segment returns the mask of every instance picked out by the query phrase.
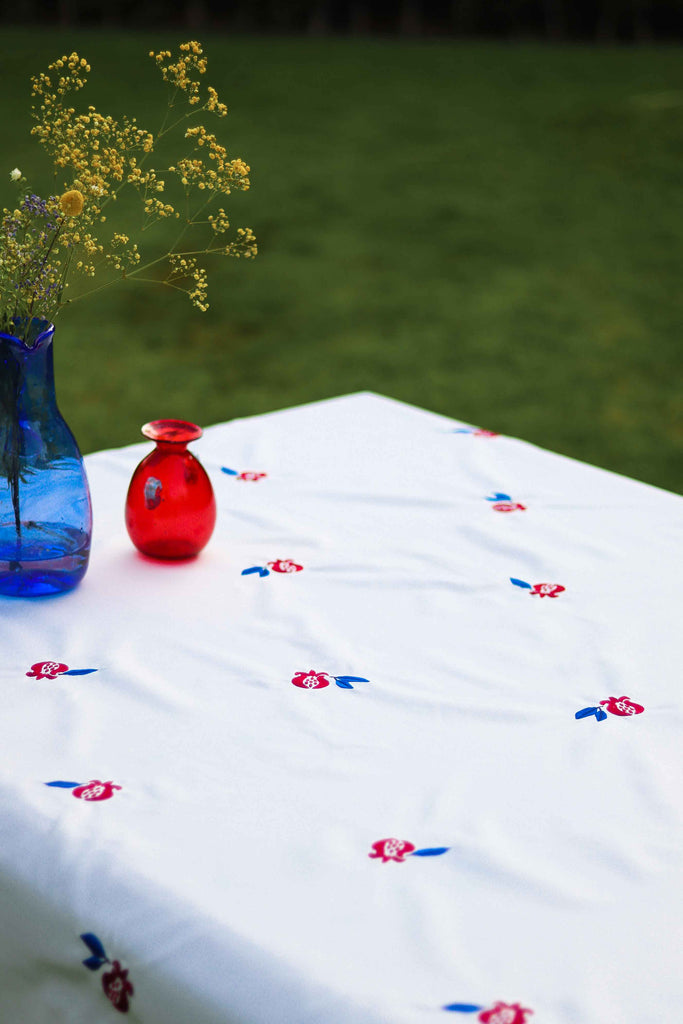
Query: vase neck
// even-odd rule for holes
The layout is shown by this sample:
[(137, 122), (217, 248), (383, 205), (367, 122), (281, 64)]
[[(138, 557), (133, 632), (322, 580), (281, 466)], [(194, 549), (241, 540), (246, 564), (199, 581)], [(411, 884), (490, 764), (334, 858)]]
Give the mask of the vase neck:
[(171, 442), (158, 440), (155, 442), (156, 446), (156, 451), (165, 455), (184, 455), (189, 454), (186, 443), (182, 442)]
[(6, 335), (0, 335), (0, 373), (4, 384), (0, 390), (0, 402), (6, 406), (13, 406), (18, 412), (21, 418), (40, 419), (56, 410), (56, 404), (53, 363), (52, 332), (47, 336), (43, 335), (34, 347), (28, 347), (17, 338)]

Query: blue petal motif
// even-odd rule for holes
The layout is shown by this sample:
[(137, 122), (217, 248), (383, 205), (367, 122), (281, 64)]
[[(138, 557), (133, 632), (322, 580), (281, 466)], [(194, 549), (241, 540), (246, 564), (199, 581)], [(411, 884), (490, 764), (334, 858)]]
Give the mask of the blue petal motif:
[(82, 669), (80, 670), (74, 669), (67, 671), (61, 674), (68, 675), (82, 675), (89, 674), (93, 673), (97, 671), (97, 669)]
[(92, 933), (85, 933), (80, 935), (81, 939), (92, 953), (105, 961), (107, 960), (106, 953), (100, 940)]
[(600, 712), (602, 712), (602, 716), (606, 718), (606, 713), (597, 707), (587, 707), (575, 713), (575, 719), (582, 719), (594, 715), (599, 720), (601, 720), (600, 716)]
[(508, 501), (512, 500), (510, 495), (499, 492), (494, 492), (494, 495), (491, 497), (487, 497), (486, 500), (491, 501)]
[(520, 579), (514, 578), (510, 578), (510, 582), (515, 585), (527, 589), (532, 589), (532, 586), (527, 582)]
[(238, 472), (232, 469), (225, 467), (221, 467), (221, 471), (226, 474), (231, 475), (238, 475)]
[(441, 855), (448, 851), (451, 848), (445, 847), (441, 848), (425, 848), (420, 850), (416, 850), (412, 852), (411, 856), (419, 856), (423, 857), (428, 856), (436, 856)]
[(243, 575), (252, 574), (257, 572), (261, 574), (261, 575), (268, 574), (268, 570), (264, 570), (261, 566), (255, 566), (250, 568), (243, 570), (241, 574)]
[(338, 684), (344, 683), (359, 682), (368, 682), (369, 680), (363, 677), (347, 676), (334, 677)]
[(341, 677), (335, 677), (335, 680), (338, 687), (348, 689), (353, 689), (351, 683), (345, 680)]
[(83, 965), (92, 971), (98, 970), (104, 963), (108, 962), (107, 960), (96, 956), (92, 956), (82, 961)]
[(82, 783), (76, 782), (56, 780), (44, 784), (51, 787), (56, 787), (60, 788), (71, 789), (78, 787)]
[(478, 1005), (454, 1003), (444, 1006), (443, 1010), (455, 1012), (472, 1013), (483, 1009), (483, 1007)]

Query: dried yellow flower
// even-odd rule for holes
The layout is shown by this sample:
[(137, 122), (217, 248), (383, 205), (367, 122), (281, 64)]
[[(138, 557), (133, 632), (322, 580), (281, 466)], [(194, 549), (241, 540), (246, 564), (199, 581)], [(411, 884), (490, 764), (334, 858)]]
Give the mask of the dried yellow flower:
[[(45, 199), (27, 193), (16, 210), (0, 210), (0, 326), (18, 314), (32, 316), (36, 310), (50, 320), (69, 299), (63, 298), (71, 270), (89, 277), (109, 274), (152, 282), (160, 278), (147, 270), (166, 260), (168, 273), (163, 283), (186, 294), (199, 311), (208, 309), (208, 273), (196, 257), (254, 257), (258, 251), (250, 228), (239, 228), (231, 241), (225, 237), (231, 225), (223, 207), (212, 213), (206, 208), (231, 192), (249, 189), (249, 165), (229, 155), (224, 145), (195, 118), (204, 113), (223, 118), (228, 113), (215, 88), (202, 84), (208, 66), (200, 44), (194, 40), (182, 43), (173, 55), (170, 50), (149, 53), (168, 88), (168, 110), (156, 135), (138, 126), (135, 118), (102, 115), (92, 104), (77, 112), (72, 96), (84, 87), (91, 66), (75, 52), (63, 55), (32, 79), (32, 134), (51, 156), (62, 191)], [(109, 211), (124, 190), (135, 190), (143, 207), (140, 237), (158, 221), (183, 219), (176, 239), (164, 255), (140, 253), (137, 244), (123, 230), (108, 231)], [(181, 146), (169, 167), (153, 166), (158, 143), (173, 131)], [(22, 185), (26, 179), (17, 167), (9, 172), (10, 179)], [(26, 266), (37, 269), (27, 276)]]
[(84, 197), (80, 191), (74, 189), (66, 192), (60, 197), (59, 204), (62, 211), (66, 216), (71, 217), (77, 216), (82, 212), (84, 204)]

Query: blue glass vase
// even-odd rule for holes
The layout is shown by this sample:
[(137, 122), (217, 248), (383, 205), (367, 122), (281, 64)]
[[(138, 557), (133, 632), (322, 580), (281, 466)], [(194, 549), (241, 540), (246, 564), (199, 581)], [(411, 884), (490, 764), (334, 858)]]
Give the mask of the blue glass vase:
[(90, 495), (82, 457), (72, 433), (59, 412), (55, 395), (52, 346), (54, 326), (46, 320), (14, 323), (18, 336), (0, 332), (0, 594), (25, 597), (58, 593), (72, 588), (83, 578), (88, 566), (92, 529), (92, 513)]

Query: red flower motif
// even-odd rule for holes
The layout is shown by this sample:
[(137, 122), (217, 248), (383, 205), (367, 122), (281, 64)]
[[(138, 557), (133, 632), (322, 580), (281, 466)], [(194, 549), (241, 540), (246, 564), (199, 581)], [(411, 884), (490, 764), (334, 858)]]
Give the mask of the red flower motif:
[(531, 595), (535, 596), (555, 598), (562, 592), (564, 592), (566, 588), (562, 585), (546, 583), (540, 583), (534, 585), (531, 590)]
[(497, 432), (484, 429), (475, 429), (472, 434), (476, 437), (491, 438), (500, 436)]
[(301, 571), (304, 567), (290, 560), (275, 560), (277, 561), (268, 562), (267, 565), (272, 571), (282, 573), (292, 573)]
[(483, 1024), (525, 1024), (528, 1015), (534, 1012), (530, 1009), (524, 1009), (518, 1004), (506, 1004), (498, 1001), (493, 1007), (480, 1013), (478, 1017), (479, 1021)]
[(26, 673), (27, 676), (34, 677), (39, 680), (45, 678), (53, 680), (59, 675), (68, 671), (68, 665), (62, 663), (58, 663), (54, 661), (45, 661), (47, 662), (36, 663), (31, 666), (31, 670)]
[(520, 503), (508, 501), (493, 503), (492, 509), (498, 512), (511, 512), (517, 510), (526, 510), (526, 506)]
[(237, 480), (248, 481), (257, 481), (267, 476), (266, 472), (258, 472), (246, 471), (238, 474)]
[(300, 672), (296, 673), (291, 682), (298, 687), (312, 689), (328, 687), (334, 678), (325, 673), (317, 673), (312, 669), (308, 673)]
[(91, 780), (87, 783), (77, 787), (72, 790), (72, 795), (77, 798), (89, 801), (99, 801), (111, 798), (114, 794), (113, 790), (119, 790), (123, 787), (114, 784), (110, 781), (102, 782), (99, 780)]
[(397, 862), (403, 862), (405, 857), (410, 854), (416, 849), (415, 845), (405, 840), (401, 840), (394, 838), (388, 838), (376, 842), (372, 844), (372, 848), (375, 852), (369, 854), (369, 858), (381, 858), (383, 863), (393, 860)]
[(631, 701), (627, 696), (622, 696), (618, 698), (612, 696), (607, 700), (601, 701), (600, 704), (606, 706), (606, 710), (612, 714), (619, 716), (629, 716), (642, 713), (645, 710), (643, 706)]
[(114, 960), (112, 964), (112, 971), (103, 973), (102, 982), (103, 990), (116, 1010), (123, 1013), (127, 1013), (129, 1009), (129, 996), (133, 996), (134, 990), (132, 983), (127, 980), (128, 970), (122, 970), (119, 961)]

